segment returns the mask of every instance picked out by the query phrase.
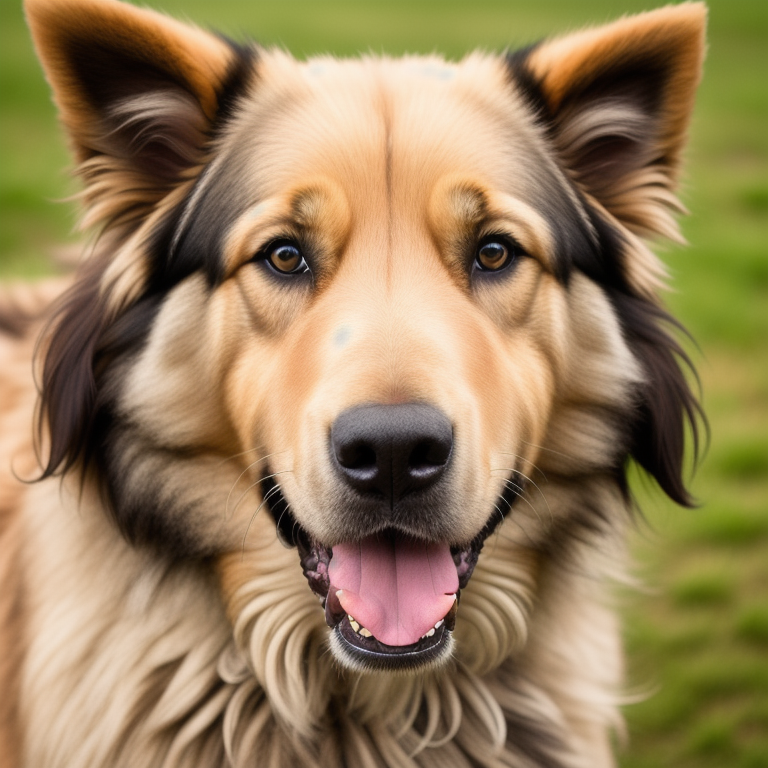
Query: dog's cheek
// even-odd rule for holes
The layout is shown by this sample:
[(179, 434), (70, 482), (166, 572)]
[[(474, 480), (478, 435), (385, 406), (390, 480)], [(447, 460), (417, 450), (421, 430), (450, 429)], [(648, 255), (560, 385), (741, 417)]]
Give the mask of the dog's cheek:
[(202, 447), (227, 452), (237, 447), (221, 393), (241, 335), (226, 308), (226, 285), (218, 290), (219, 296), (212, 297), (203, 276), (188, 279), (174, 290), (165, 301), (156, 319), (145, 348), (129, 372), (121, 400), (122, 410), (149, 435), (156, 435), (158, 442), (168, 447), (189, 448)]
[(598, 471), (613, 472), (622, 463), (628, 447), (629, 431), (636, 405), (635, 394), (643, 374), (623, 335), (619, 318), (603, 290), (583, 275), (575, 273), (566, 295), (567, 302), (566, 322), (563, 326), (565, 349), (553, 411), (543, 443), (549, 449), (542, 453), (538, 463), (544, 474), (569, 476)]
[(227, 376), (238, 345), (230, 305), (225, 296), (213, 296), (203, 277), (192, 277), (170, 292), (156, 318), (145, 346), (136, 358), (116, 365), (110, 380), (117, 391), (114, 423), (107, 464), (117, 521), (131, 541), (150, 543), (183, 556), (206, 555), (240, 546), (245, 528), (241, 518), (258, 506), (259, 496), (242, 474), (237, 458), (243, 449), (239, 443), (224, 393)]

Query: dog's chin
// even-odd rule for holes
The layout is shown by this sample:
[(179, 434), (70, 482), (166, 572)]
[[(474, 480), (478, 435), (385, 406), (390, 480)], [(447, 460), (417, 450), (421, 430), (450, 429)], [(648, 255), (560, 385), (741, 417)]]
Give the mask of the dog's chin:
[[(453, 587), (439, 597), (440, 616), (404, 638), (398, 634), (398, 642), (394, 644), (383, 642), (359, 620), (342, 606), (340, 598), (342, 591), (335, 586), (331, 577), (333, 548), (316, 540), (299, 524), (277, 485), (271, 480), (265, 483), (264, 496), (275, 522), (279, 539), (286, 547), (296, 547), (302, 569), (311, 590), (319, 599), (324, 610), (326, 622), (330, 628), (330, 647), (334, 657), (343, 667), (362, 672), (384, 671), (398, 673), (421, 671), (443, 665), (452, 657), (454, 643), (452, 635), (458, 614), (461, 592), (469, 582), (486, 539), (495, 529), (501, 518), (496, 512), (484, 527), (468, 544), (462, 546), (431, 542), (420, 545), (442, 553), (445, 562), (449, 553), (456, 570)], [(377, 531), (373, 539), (390, 543), (393, 548), (413, 546), (413, 539), (406, 533), (393, 529)], [(423, 631), (418, 638), (412, 636)], [(359, 542), (362, 549), (366, 542)]]
[(405, 673), (439, 667), (451, 658), (453, 650), (452, 630), (448, 626), (447, 619), (429, 636), (425, 636), (415, 643), (402, 646), (393, 646), (382, 643), (374, 637), (364, 637), (354, 630), (349, 616), (345, 616), (336, 624), (331, 633), (330, 640), (331, 651), (338, 662), (343, 666), (358, 672), (368, 672), (383, 671), (399, 673)]

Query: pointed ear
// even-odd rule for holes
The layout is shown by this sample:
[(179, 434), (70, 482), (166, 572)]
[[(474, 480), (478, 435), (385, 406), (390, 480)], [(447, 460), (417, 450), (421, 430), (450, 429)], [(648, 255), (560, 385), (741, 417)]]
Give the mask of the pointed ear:
[(217, 37), (154, 12), (112, 0), (26, 0), (26, 12), (38, 55), (44, 68), (86, 184), (85, 199), (91, 206), (109, 198), (109, 216), (92, 215), (94, 220), (119, 217), (120, 211), (142, 209), (161, 197), (191, 167), (199, 163), (211, 127), (222, 105), (222, 95), (238, 58), (236, 49)]
[(528, 79), (535, 81), (539, 105), (551, 121), (553, 139), (568, 170), (583, 189), (636, 234), (661, 234), (675, 237), (677, 230), (667, 210), (680, 207), (672, 193), (676, 186), (681, 155), (703, 63), (706, 10), (704, 3), (685, 3), (626, 18), (602, 27), (587, 30), (542, 43), (521, 57), (511, 56), (512, 69), (523, 67)]

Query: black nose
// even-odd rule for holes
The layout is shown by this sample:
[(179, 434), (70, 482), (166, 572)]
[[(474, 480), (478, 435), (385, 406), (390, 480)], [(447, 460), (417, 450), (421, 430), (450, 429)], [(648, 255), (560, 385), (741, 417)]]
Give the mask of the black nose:
[(351, 408), (341, 413), (331, 427), (331, 446), (337, 469), (348, 484), (357, 491), (383, 497), (392, 506), (409, 493), (427, 488), (436, 482), (444, 473), (449, 462), (453, 443), (453, 432), (451, 423), (441, 411), (429, 405), (418, 403), (399, 405), (364, 405)]

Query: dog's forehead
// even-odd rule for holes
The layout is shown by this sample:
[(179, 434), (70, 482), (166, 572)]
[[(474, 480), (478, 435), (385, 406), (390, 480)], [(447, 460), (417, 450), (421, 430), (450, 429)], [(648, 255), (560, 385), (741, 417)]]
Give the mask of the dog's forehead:
[(283, 54), (271, 54), (261, 62), (257, 80), (234, 130), (233, 152), (238, 158), (237, 167), (250, 169), (261, 196), (267, 197), (296, 186), (309, 176), (324, 176), (337, 180), (346, 191), (354, 190), (353, 201), (374, 200), (383, 193), (411, 198), (419, 189), (426, 193), (444, 175), (464, 176), (494, 188), (506, 186), (515, 178), (518, 186), (542, 171), (533, 119), (517, 91), (501, 58), (474, 54), (458, 64), (433, 56), (396, 59), (382, 57), (341, 60), (325, 57), (298, 63)]

